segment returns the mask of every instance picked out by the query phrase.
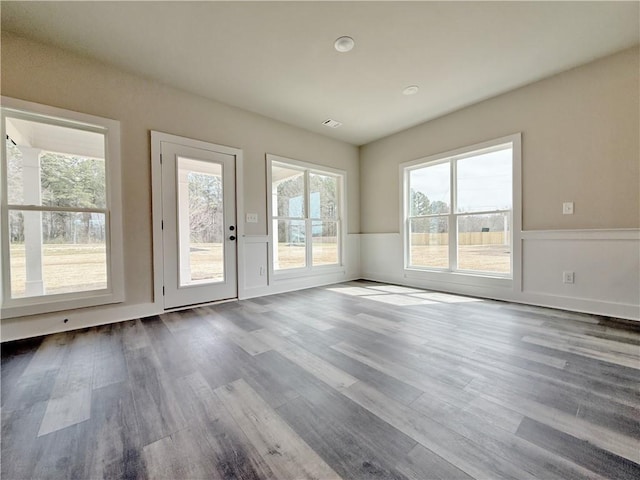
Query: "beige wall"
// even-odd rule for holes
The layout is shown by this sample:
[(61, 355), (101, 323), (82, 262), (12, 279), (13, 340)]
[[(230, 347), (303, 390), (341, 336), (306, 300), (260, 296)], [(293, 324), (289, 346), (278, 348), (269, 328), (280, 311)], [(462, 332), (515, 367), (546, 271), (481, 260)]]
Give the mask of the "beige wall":
[[(523, 230), (636, 228), (640, 226), (640, 155), (639, 150), (640, 122), (639, 50), (633, 48), (491, 99), (361, 147), (360, 154), (361, 229), (363, 233), (386, 233), (399, 231), (399, 194), (398, 167), (400, 163), (522, 131)], [(562, 215), (562, 203), (566, 201), (575, 201), (575, 214), (571, 216)]]
[[(127, 305), (152, 302), (152, 257), (150, 129), (243, 149), (244, 158), (244, 193), (245, 211), (259, 213), (259, 224), (245, 224), (247, 234), (266, 235), (265, 152), (346, 170), (348, 181), (348, 232), (359, 232), (359, 167), (357, 147), (245, 111), (142, 79), (88, 59), (3, 32), (2, 37), (1, 62), (1, 91), (2, 95), (114, 119), (121, 122), (123, 185), (125, 274)], [(181, 68), (178, 64), (166, 68)]]

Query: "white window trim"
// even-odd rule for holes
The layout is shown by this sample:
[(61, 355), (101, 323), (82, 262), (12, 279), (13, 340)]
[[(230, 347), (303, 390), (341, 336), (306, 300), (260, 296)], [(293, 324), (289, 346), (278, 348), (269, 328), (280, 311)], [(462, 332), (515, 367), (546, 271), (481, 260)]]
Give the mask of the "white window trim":
[[(2, 110), (1, 133), (3, 141), (2, 156), (2, 179), (0, 183), (1, 229), (0, 241), (1, 259), (0, 292), (1, 314), (2, 318), (11, 318), (85, 307), (124, 302), (124, 278), (121, 179), (120, 122), (113, 120), (2, 96), (1, 100)], [(77, 128), (104, 132), (106, 140), (106, 205), (109, 236), (106, 240), (107, 256), (107, 277), (108, 285), (106, 289), (11, 299), (8, 280), (10, 275), (9, 242), (5, 235), (8, 230), (8, 201), (4, 142), (6, 138), (4, 115), (15, 111), (45, 117), (49, 123), (73, 127), (76, 123)]]
[[(284, 280), (293, 278), (314, 276), (335, 273), (346, 273), (346, 241), (347, 237), (346, 198), (347, 171), (301, 161), (267, 153), (266, 158), (267, 206), (268, 263), (269, 275), (269, 280)], [(274, 270), (273, 245), (274, 240), (273, 223), (272, 184), (272, 162), (288, 164), (292, 166), (302, 168), (311, 172), (320, 174), (327, 173), (337, 175), (339, 179), (339, 254), (338, 265), (309, 265), (299, 268), (280, 270)], [(306, 241), (307, 249), (311, 248), (310, 243)]]
[[(522, 133), (517, 133), (498, 138), (402, 163), (399, 167), (400, 193), (400, 231), (403, 244), (403, 259), (404, 277), (412, 279), (456, 284), (505, 288), (521, 291), (522, 287), (522, 273), (521, 262), (522, 242), (521, 238), (522, 224), (521, 137)], [(510, 277), (498, 274), (460, 270), (452, 271), (446, 269), (409, 267), (409, 248), (408, 222), (409, 214), (409, 172), (420, 165), (427, 164), (433, 164), (466, 157), (471, 153), (479, 150), (483, 150), (508, 143), (512, 144), (513, 161), (512, 166), (512, 202), (511, 229), (512, 240), (511, 273)], [(450, 256), (457, 253), (450, 248)], [(455, 180), (452, 175), (452, 185)]]

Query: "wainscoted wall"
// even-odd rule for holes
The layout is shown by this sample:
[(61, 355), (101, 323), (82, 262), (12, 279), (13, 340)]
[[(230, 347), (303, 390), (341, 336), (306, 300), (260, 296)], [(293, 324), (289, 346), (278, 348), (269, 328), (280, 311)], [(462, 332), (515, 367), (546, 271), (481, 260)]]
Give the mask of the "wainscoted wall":
[(268, 259), (269, 245), (268, 236), (244, 236), (244, 243), (245, 259), (243, 284), (239, 286), (239, 298), (243, 299), (324, 285), (360, 278), (360, 234), (347, 234), (346, 249), (344, 253), (344, 272), (323, 273), (302, 278), (295, 278), (279, 279), (269, 276), (268, 267)]
[[(404, 270), (401, 234), (394, 233), (374, 234), (361, 234), (361, 258), (362, 278), (450, 292), (598, 314), (636, 320), (640, 320), (640, 229), (613, 229), (609, 230), (583, 230), (527, 231), (521, 232), (522, 256), (520, 268), (513, 269), (521, 272), (521, 279), (514, 279), (511, 285), (505, 285), (502, 280), (489, 284), (461, 275), (451, 275), (443, 280), (432, 274)], [(562, 271), (575, 271), (575, 284), (563, 284)]]
[[(244, 279), (239, 288), (239, 299), (249, 298), (361, 278), (443, 291), (611, 316), (640, 321), (640, 229), (605, 230), (526, 231), (521, 233), (522, 253), (522, 282), (514, 281), (512, 286), (505, 286), (503, 281), (487, 282), (468, 281), (464, 276), (451, 276), (444, 281), (438, 276), (404, 271), (401, 235), (397, 233), (369, 234), (348, 234), (345, 273), (319, 275), (302, 279), (270, 280), (267, 267), (268, 236), (247, 236), (243, 238), (245, 252)], [(162, 313), (152, 304), (91, 309), (89, 316), (86, 309), (42, 315), (25, 322), (23, 318), (5, 320), (2, 325), (2, 341), (6, 341), (141, 317)], [(562, 271), (575, 271), (575, 284), (562, 284)]]
[(244, 273), (242, 283), (239, 287), (239, 295), (243, 297), (249, 292), (268, 287), (268, 235), (245, 235), (240, 240), (244, 245), (245, 266), (240, 266)]
[[(605, 314), (625, 318), (640, 319), (640, 231), (636, 229), (612, 230), (529, 231), (522, 234), (522, 258), (523, 268), (522, 289), (527, 302), (546, 304), (574, 310)], [(575, 284), (562, 283), (562, 271), (575, 271)]]

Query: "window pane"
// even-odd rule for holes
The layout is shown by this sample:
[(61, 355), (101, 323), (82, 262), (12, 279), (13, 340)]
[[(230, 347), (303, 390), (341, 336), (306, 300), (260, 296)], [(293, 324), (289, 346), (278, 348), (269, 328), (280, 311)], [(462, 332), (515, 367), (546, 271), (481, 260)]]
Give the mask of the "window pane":
[(338, 219), (338, 179), (333, 176), (310, 173), (310, 218)]
[(434, 214), (449, 213), (450, 209), (450, 163), (446, 162), (439, 164), (425, 167), (410, 171), (409, 175), (410, 197), (410, 216), (418, 216)]
[(322, 222), (314, 221), (312, 225), (312, 251), (313, 265), (334, 265), (339, 263), (338, 238), (338, 227), (337, 222), (332, 221), (326, 222)]
[[(6, 118), (7, 134), (8, 190), (9, 204), (20, 204), (90, 208), (106, 208), (105, 159), (105, 138), (103, 134), (15, 118)], [(41, 146), (36, 149), (30, 145)]]
[(503, 150), (470, 157), (457, 161), (457, 212), (462, 213), (479, 211), (502, 210), (512, 209), (512, 147)]
[(506, 274), (510, 274), (511, 238), (511, 234), (508, 219), (508, 214), (494, 214), (490, 215), (467, 215), (458, 217), (458, 270), (470, 270)]
[(305, 220), (273, 220), (274, 237), (273, 252), (274, 270), (279, 270), (304, 267), (306, 266), (306, 245)]
[(178, 177), (179, 266), (179, 277), (181, 286), (198, 283), (224, 282), (224, 222), (222, 172), (222, 165), (217, 163), (186, 158), (177, 157)]
[(10, 141), (6, 141), (6, 148), (7, 170), (7, 183), (8, 203), (14, 205), (24, 204), (24, 190), (23, 165), (22, 152)]
[(106, 215), (101, 213), (86, 213), (9, 211), (11, 298), (27, 297), (95, 290), (107, 288), (106, 222)]
[(273, 163), (272, 167), (272, 203), (275, 216), (284, 217), (305, 218), (305, 200), (304, 171), (291, 167)]
[(42, 205), (51, 206), (90, 208), (106, 208), (105, 163), (104, 159), (87, 158), (46, 152), (40, 154), (41, 176)]
[(410, 266), (445, 268), (449, 268), (449, 252), (448, 243), (449, 239), (448, 230), (448, 217), (434, 217), (430, 218), (410, 219)]

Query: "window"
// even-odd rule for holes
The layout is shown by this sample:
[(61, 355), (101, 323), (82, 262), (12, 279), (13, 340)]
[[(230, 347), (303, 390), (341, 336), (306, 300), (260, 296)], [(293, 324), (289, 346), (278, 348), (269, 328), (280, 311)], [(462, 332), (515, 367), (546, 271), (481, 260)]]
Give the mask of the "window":
[(343, 208), (342, 203), (345, 173), (340, 171), (303, 163), (267, 154), (270, 187), (271, 243), (271, 264), (274, 273), (291, 272), (304, 273), (315, 269), (342, 266), (343, 236), (342, 216)]
[(405, 207), (405, 264), (407, 269), (453, 272), (489, 276), (512, 278), (513, 270), (514, 143), (517, 139), (510, 137), (476, 146), (404, 165)]
[(122, 301), (122, 269), (119, 185), (119, 123), (114, 121), (6, 98), (2, 98), (2, 137), (5, 143), (2, 153), (2, 233), (0, 242), (2, 251), (2, 313), (6, 316), (16, 316)]

